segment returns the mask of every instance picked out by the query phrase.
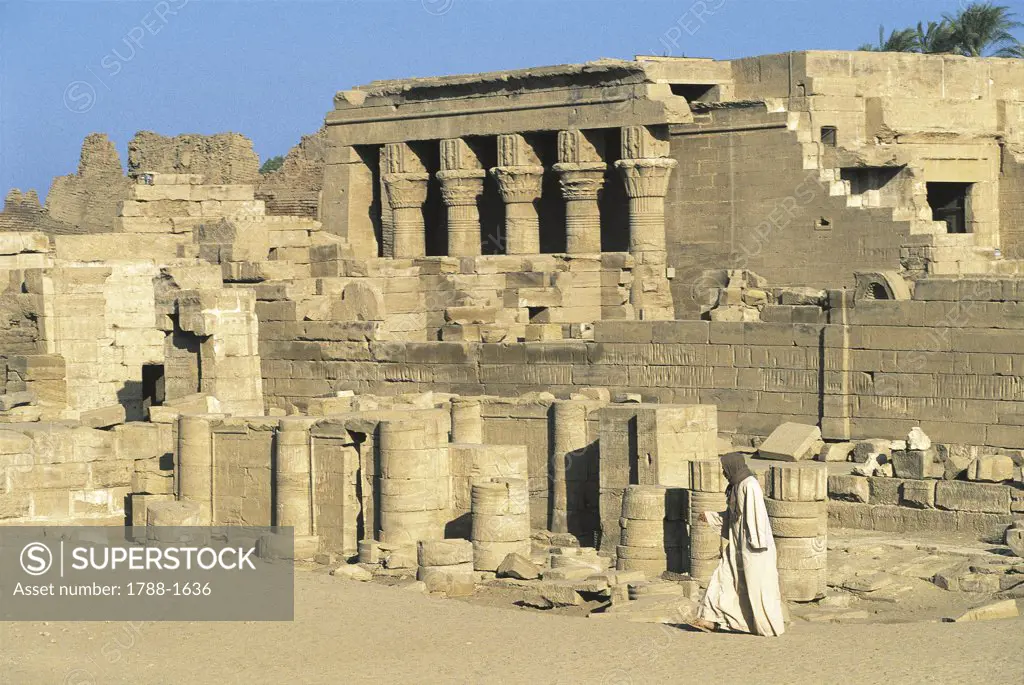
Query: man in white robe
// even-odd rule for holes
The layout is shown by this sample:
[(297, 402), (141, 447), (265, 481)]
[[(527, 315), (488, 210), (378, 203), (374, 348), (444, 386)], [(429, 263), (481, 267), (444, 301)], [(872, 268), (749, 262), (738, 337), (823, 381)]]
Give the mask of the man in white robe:
[(776, 560), (776, 549), (760, 484), (748, 467), (741, 452), (721, 456), (724, 471), (729, 481), (727, 492), (728, 510), (721, 514), (707, 512), (706, 520), (713, 525), (720, 525), (727, 544), (722, 551), (719, 566), (711, 577), (707, 591), (698, 609), (697, 618), (691, 625), (706, 632), (720, 627), (766, 636), (778, 636), (784, 633), (783, 611)]

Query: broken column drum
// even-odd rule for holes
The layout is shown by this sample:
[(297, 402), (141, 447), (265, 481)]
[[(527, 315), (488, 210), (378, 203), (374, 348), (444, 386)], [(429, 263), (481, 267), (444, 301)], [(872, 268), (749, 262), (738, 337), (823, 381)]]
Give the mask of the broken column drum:
[(722, 532), (721, 528), (707, 522), (704, 517), (705, 512), (723, 513), (727, 508), (727, 501), (725, 493), (728, 483), (718, 459), (708, 460), (691, 461), (690, 467), (691, 489), (689, 493), (689, 555), (691, 576), (703, 584), (707, 583), (720, 562)]
[(481, 401), (476, 398), (467, 398), (457, 397), (451, 399), (451, 422), (452, 442), (460, 443), (483, 444), (483, 426), (481, 414)]
[(620, 532), (620, 543), (616, 548), (616, 569), (625, 571), (639, 570), (655, 577), (666, 571), (682, 572), (684, 565), (686, 530), (684, 520), (683, 489), (653, 485), (631, 485), (624, 491)]
[(380, 540), (387, 543), (415, 543), (420, 540), (442, 539), (444, 535), (444, 513), (447, 507), (447, 485), (448, 473), (445, 451), (428, 444), (425, 425), (418, 421), (389, 421), (379, 423), (379, 443), (381, 470), (380, 489)]
[(472, 533), (474, 569), (486, 571), (495, 571), (508, 554), (514, 553), (529, 556), (531, 547), (530, 534), (528, 481), (524, 479), (495, 478), (488, 482), (473, 485), (471, 497)]
[(804, 464), (772, 465), (768, 473), (766, 506), (777, 551), (777, 563), (782, 597), (792, 601), (812, 601), (825, 595), (827, 576), (827, 470), (824, 465)]

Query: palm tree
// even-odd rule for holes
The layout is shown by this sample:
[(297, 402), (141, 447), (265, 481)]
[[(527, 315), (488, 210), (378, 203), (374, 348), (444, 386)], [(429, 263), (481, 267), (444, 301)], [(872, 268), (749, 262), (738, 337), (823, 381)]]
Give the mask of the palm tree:
[(916, 33), (914, 29), (893, 30), (887, 40), (884, 35), (884, 26), (879, 26), (879, 37), (877, 45), (865, 44), (860, 46), (858, 50), (864, 51), (887, 52), (914, 52), (917, 45)]
[(965, 56), (1021, 57), (1021, 42), (1010, 32), (1024, 25), (1013, 19), (1014, 15), (1008, 7), (995, 5), (990, 2), (976, 3), (975, 2), (961, 10), (956, 16), (944, 14), (944, 21), (949, 23), (955, 46), (954, 51)]
[(916, 30), (917, 47), (920, 52), (932, 54), (953, 52), (956, 48), (956, 44), (950, 22), (944, 19), (939, 22), (929, 21), (926, 29), (920, 21)]

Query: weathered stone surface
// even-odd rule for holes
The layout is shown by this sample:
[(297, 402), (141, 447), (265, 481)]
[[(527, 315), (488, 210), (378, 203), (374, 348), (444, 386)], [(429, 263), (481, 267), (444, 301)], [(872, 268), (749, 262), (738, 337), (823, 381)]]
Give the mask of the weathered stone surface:
[(776, 428), (768, 438), (760, 446), (758, 450), (760, 458), (784, 461), (800, 461), (814, 458), (821, 449), (821, 430), (816, 426), (787, 422)]
[(514, 578), (522, 580), (533, 580), (540, 577), (541, 569), (535, 564), (527, 558), (519, 554), (512, 553), (508, 555), (498, 567), (496, 572), (498, 577), (503, 577)]
[(860, 463), (865, 463), (871, 456), (878, 455), (882, 455), (886, 459), (882, 462), (887, 461), (891, 453), (891, 441), (884, 439), (870, 439), (857, 442), (853, 451), (853, 461)]
[(893, 466), (895, 477), (911, 479), (942, 478), (944, 473), (944, 466), (939, 462), (937, 450), (930, 448), (926, 450), (899, 450), (891, 452), (891, 461)]
[(979, 607), (968, 611), (953, 620), (956, 622), (966, 622), (1014, 618), (1020, 615), (1016, 602), (1014, 599), (1008, 599)]
[(1014, 462), (1010, 456), (996, 454), (978, 455), (978, 457), (967, 467), (967, 478), (972, 481), (998, 482), (1011, 481), (1014, 477)]
[(333, 569), (329, 574), (333, 576), (349, 580), (364, 582), (368, 582), (372, 580), (372, 573), (361, 566), (357, 564), (346, 564)]
[(855, 443), (851, 442), (840, 442), (838, 443), (826, 443), (819, 453), (817, 457), (819, 461), (832, 462), (844, 462), (849, 460), (855, 447)]
[(868, 479), (862, 476), (833, 474), (828, 476), (828, 490), (830, 499), (854, 502), (868, 503), (870, 499), (870, 488)]
[(1010, 510), (1010, 492), (1008, 487), (990, 484), (962, 482), (956, 481), (943, 481), (936, 484), (935, 504), (937, 508), (947, 510), (1003, 514), (1008, 514)]

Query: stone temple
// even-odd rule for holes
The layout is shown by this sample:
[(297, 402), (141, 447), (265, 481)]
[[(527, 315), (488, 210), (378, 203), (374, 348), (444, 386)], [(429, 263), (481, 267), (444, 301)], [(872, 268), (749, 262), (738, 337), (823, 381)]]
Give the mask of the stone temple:
[[(126, 176), (114, 145), (101, 134), (86, 138), (78, 172), (55, 180), (43, 206), (34, 191), (8, 193), (0, 224), (0, 523), (293, 525), (297, 558), (339, 565), (339, 574), (417, 574), (430, 590), (464, 595), (499, 575), (541, 584), (544, 606), (572, 604), (593, 593), (628, 606), (627, 585), (667, 578), (695, 590), (713, 571), (719, 548), (698, 514), (725, 507), (719, 453), (748, 452), (771, 504), (784, 595), (803, 603), (859, 582), (830, 567), (829, 527), (897, 534), (940, 533), (1023, 545), (1024, 386), (1024, 60), (862, 52), (795, 52), (727, 61), (650, 57), (471, 75), (375, 82), (337, 93), (322, 130), (302, 140), (278, 171), (262, 175), (250, 142), (238, 134), (164, 136), (142, 131), (130, 142)], [(1012, 592), (1023, 568), (1020, 558), (979, 551), (981, 563), (927, 575), (951, 591)]]

